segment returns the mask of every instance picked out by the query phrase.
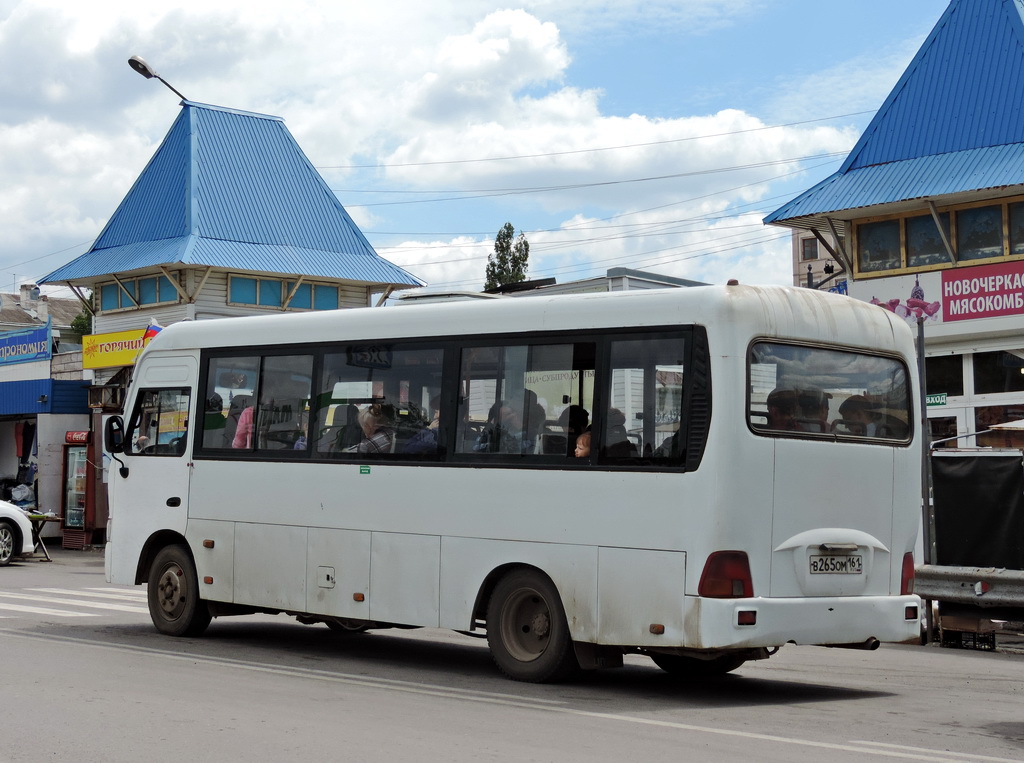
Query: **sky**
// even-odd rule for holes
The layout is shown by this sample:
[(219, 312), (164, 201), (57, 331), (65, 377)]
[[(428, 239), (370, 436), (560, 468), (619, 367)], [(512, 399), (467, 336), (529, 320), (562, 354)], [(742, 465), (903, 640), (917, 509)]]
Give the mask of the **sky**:
[(127, 58), (139, 54), (172, 86), (193, 101), (280, 117), (379, 254), (439, 290), (480, 290), (497, 231), (508, 221), (530, 242), (529, 278), (570, 282), (625, 267), (707, 282), (793, 283), (790, 230), (761, 224), (763, 217), (837, 170), (946, 7), (947, 0), (537, 0), (505, 6), (484, 0), (353, 2), (349, 0), (202, 0), (174, 0), (148, 5), (118, 0), (0, 0), (0, 292), (38, 280), (88, 249), (154, 153), (180, 111), (179, 98), (156, 79), (146, 80), (128, 67)]

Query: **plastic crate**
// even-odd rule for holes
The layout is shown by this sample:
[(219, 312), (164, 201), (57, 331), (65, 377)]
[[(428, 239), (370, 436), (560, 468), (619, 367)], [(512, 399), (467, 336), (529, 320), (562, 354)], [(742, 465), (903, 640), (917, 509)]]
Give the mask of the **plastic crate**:
[(993, 651), (996, 649), (995, 632), (980, 633), (967, 631), (956, 631), (943, 629), (941, 635), (941, 646), (945, 647), (965, 649)]

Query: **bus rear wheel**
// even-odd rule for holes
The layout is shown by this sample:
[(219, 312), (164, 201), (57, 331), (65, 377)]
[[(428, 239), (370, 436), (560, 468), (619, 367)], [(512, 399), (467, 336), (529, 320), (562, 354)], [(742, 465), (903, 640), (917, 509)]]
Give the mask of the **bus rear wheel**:
[(684, 656), (656, 653), (648, 653), (656, 665), (670, 674), (684, 678), (707, 678), (726, 674), (738, 668), (747, 661), (744, 658), (732, 655), (724, 655), (707, 660)]
[(517, 570), (501, 579), (491, 595), (487, 611), (487, 638), (492, 657), (500, 671), (513, 680), (539, 683), (563, 679), (578, 668), (563, 606), (554, 584), (544, 574), (531, 570)]
[(165, 547), (158, 552), (152, 563), (148, 580), (148, 603), (152, 621), (160, 632), (173, 636), (197, 636), (204, 632), (211, 620), (209, 608), (199, 597), (198, 577), (188, 549), (180, 544)]

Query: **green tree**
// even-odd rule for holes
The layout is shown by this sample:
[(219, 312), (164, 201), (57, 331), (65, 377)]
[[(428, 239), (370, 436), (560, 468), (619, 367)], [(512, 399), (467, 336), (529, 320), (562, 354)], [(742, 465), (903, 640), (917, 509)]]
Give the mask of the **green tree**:
[(494, 252), (489, 255), (486, 270), (485, 290), (492, 290), (508, 284), (518, 283), (526, 280), (529, 254), (529, 243), (522, 231), (516, 238), (514, 226), (508, 221), (497, 233), (494, 245)]
[[(92, 314), (89, 309), (83, 307), (83, 311), (71, 321), (70, 327), (72, 331), (80, 336), (88, 335), (92, 333)], [(91, 294), (89, 298), (90, 304), (95, 304)]]

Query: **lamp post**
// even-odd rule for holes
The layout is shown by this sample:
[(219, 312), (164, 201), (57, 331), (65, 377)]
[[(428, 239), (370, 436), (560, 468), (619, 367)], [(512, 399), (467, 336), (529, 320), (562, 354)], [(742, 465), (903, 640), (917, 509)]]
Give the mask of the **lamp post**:
[(131, 56), (128, 60), (130, 67), (141, 75), (148, 79), (155, 78), (159, 80), (168, 88), (183, 100), (189, 100), (159, 75), (153, 69), (144, 59), (139, 56)]

